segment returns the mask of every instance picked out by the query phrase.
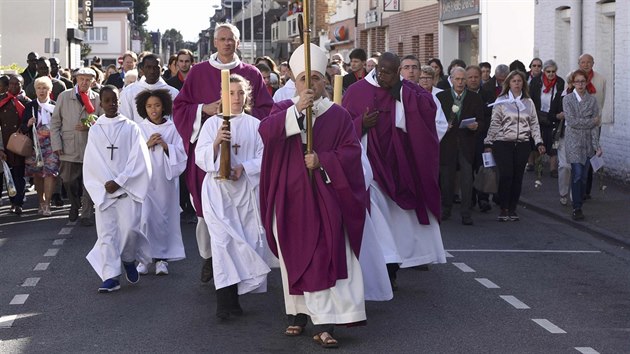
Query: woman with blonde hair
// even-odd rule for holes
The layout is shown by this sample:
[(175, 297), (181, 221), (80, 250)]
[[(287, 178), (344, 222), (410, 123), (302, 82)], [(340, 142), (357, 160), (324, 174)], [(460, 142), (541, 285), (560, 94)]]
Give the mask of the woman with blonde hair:
[(59, 157), (53, 150), (51, 144), (51, 137), (50, 124), (55, 105), (55, 102), (50, 99), (50, 94), (52, 90), (52, 82), (49, 77), (45, 76), (35, 79), (34, 84), (36, 94), (36, 98), (25, 106), (25, 110), (21, 130), (26, 133), (32, 133), (35, 125), (36, 136), (32, 136), (33, 140), (38, 144), (39, 149), (34, 149), (32, 155), (25, 160), (25, 175), (28, 177), (33, 177), (39, 201), (38, 215), (51, 216), (51, 198), (55, 189), (56, 181), (59, 171), (60, 162)]
[(502, 90), (499, 96), (493, 104), (492, 116), (486, 139), (484, 140), (485, 152), (492, 152), (499, 171), (498, 199), (501, 211), (497, 221), (518, 221), (519, 217), (515, 211), (520, 197), (524, 172), (530, 150), (530, 139), (534, 140), (538, 151), (542, 156), (546, 151), (542, 139), (535, 105), (528, 93), (527, 81), (524, 73), (517, 70), (510, 72), (504, 81)]

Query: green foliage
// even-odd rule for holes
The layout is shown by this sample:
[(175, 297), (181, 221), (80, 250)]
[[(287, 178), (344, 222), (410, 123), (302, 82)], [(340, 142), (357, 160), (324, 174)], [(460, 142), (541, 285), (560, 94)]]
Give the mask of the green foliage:
[(150, 0), (134, 0), (134, 12), (135, 20), (137, 28), (142, 28), (149, 17), (148, 14), (148, 9), (150, 5)]
[(92, 51), (92, 49), (90, 45), (86, 43), (82, 43), (81, 46), (81, 59), (84, 59), (89, 56)]
[(25, 68), (15, 63), (13, 63), (9, 65), (0, 65), (0, 70), (13, 70), (17, 72), (23, 72)]

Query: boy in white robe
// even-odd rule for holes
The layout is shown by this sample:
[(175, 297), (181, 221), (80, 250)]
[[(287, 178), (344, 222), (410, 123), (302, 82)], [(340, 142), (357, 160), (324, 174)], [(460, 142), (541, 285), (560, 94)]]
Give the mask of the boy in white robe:
[[(270, 271), (267, 261), (271, 255), (266, 240), (260, 218), (258, 203), (258, 188), (263, 146), (262, 139), (258, 133), (259, 119), (242, 112), (248, 100), (251, 89), (248, 81), (239, 75), (233, 74), (230, 78), (231, 111), (235, 113), (230, 120), (230, 130), (226, 130), (223, 117), (215, 115), (209, 118), (203, 125), (195, 151), (196, 164), (207, 173), (202, 186), (202, 204), (203, 214), (211, 234), (211, 243), (214, 279), (217, 297), (217, 318), (226, 319), (231, 315), (239, 315), (243, 313), (237, 296), (250, 292), (265, 292), (267, 285), (267, 275)], [(226, 179), (220, 179), (221, 154), (230, 153), (231, 175)], [(223, 152), (221, 145), (223, 141), (228, 141), (232, 149)]]
[(119, 276), (124, 268), (127, 280), (131, 283), (135, 283), (140, 279), (134, 261), (150, 262), (150, 246), (140, 227), (141, 213), (142, 209), (141, 204), (145, 198), (151, 177), (151, 164), (147, 147), (137, 124), (118, 113), (119, 93), (116, 87), (108, 85), (101, 89), (101, 106), (105, 112), (89, 130), (88, 139), (83, 166), (84, 185), (95, 205), (96, 226), (98, 240), (86, 257), (103, 282), (98, 292), (107, 293), (120, 289)]
[[(187, 158), (181, 137), (177, 131), (173, 122), (167, 118), (172, 113), (172, 98), (167, 90), (146, 90), (139, 93), (136, 97), (136, 108), (139, 115), (145, 118), (139, 125), (147, 144), (152, 166), (152, 176), (146, 199), (142, 206), (142, 229), (151, 245), (151, 254), (155, 263), (155, 275), (168, 275), (168, 261), (182, 260), (186, 257), (182, 237), (180, 222), (180, 207), (178, 203), (174, 203), (179, 197), (179, 176), (185, 171)], [(137, 269), (140, 274), (148, 274), (148, 264), (139, 263)]]

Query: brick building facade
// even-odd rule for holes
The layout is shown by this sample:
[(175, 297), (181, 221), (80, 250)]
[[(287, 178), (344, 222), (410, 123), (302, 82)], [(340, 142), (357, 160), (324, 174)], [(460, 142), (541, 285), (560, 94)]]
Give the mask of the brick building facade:
[(630, 181), (630, 114), (627, 108), (630, 104), (630, 84), (628, 80), (618, 79), (630, 71), (630, 41), (630, 1), (566, 0), (559, 0), (552, 2), (539, 1), (535, 8), (535, 45), (534, 54), (544, 60), (553, 59), (558, 63), (559, 73), (563, 76), (578, 67), (578, 58), (583, 53), (590, 53), (594, 58), (594, 70), (607, 78), (606, 97), (602, 118), (600, 143), (604, 152), (605, 168), (607, 174), (626, 182)]
[(438, 51), (438, 4), (435, 4), (400, 13), (392, 16), (386, 19), (389, 27), (388, 40), (390, 46), (389, 50), (400, 56), (408, 55), (410, 54), (415, 56), (423, 63), (427, 63), (429, 59), (437, 57)]

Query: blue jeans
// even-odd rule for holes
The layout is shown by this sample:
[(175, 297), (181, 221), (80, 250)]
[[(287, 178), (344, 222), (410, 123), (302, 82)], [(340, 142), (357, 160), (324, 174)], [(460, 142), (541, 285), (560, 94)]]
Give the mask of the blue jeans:
[(588, 158), (584, 164), (578, 163), (571, 163), (571, 181), (572, 203), (573, 209), (581, 209), (583, 202), (583, 197), (586, 190), (586, 186), (588, 173), (590, 164)]

